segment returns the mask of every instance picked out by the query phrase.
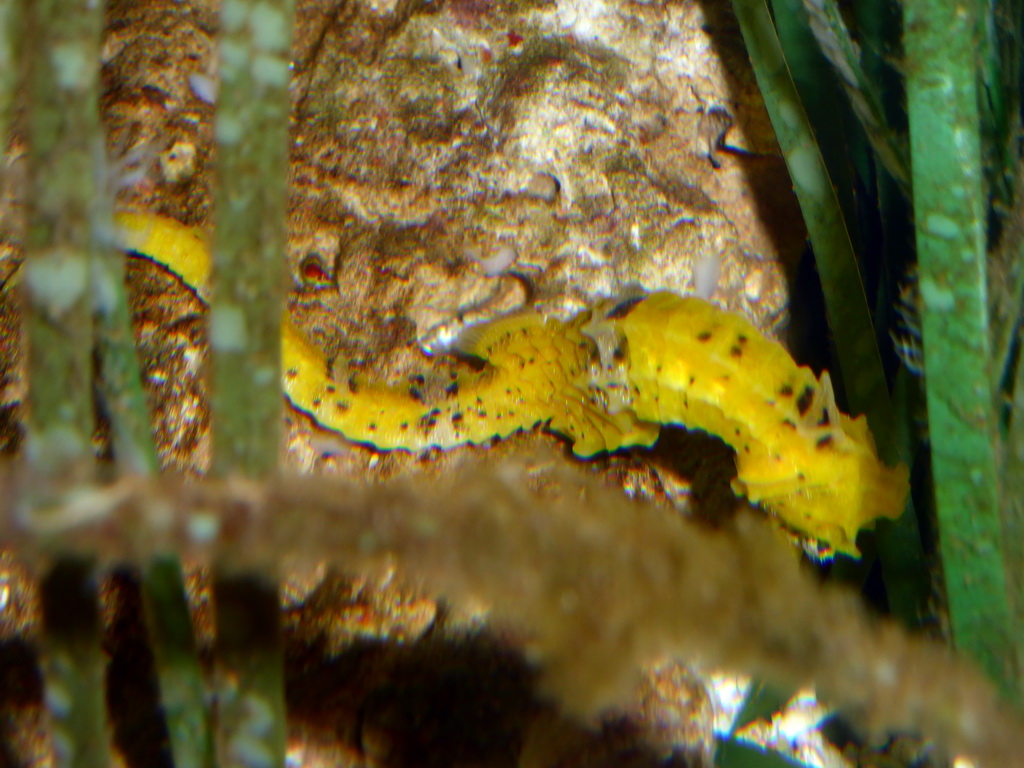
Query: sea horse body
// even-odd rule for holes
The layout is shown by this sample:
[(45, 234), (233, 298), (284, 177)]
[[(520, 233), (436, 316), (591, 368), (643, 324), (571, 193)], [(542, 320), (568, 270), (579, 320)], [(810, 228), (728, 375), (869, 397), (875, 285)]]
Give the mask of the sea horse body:
[(403, 389), (362, 382), (358, 378), (330, 377), (323, 357), (288, 320), (283, 323), (284, 392), (295, 407), (309, 414), (320, 425), (378, 449), (418, 451), (434, 447), (444, 449), (506, 437), (519, 430), (542, 426), (569, 438), (577, 455), (589, 456), (626, 445), (651, 445), (657, 439), (658, 425), (642, 423), (630, 412), (611, 413), (591, 400), (599, 395), (589, 386), (593, 344), (579, 331), (584, 316), (564, 323), (531, 312), (515, 314), (474, 330), (460, 343), (459, 352), (485, 360), (482, 370), (454, 373), (443, 399), (424, 400), (415, 382)]
[[(619, 302), (607, 301), (564, 322), (531, 312), (518, 313), (470, 330), (458, 350), (484, 362), (479, 369), (455, 371), (442, 397), (425, 399), (414, 382), (407, 387), (386, 386), (331, 372), (323, 354), (285, 317), (282, 324), (283, 386), (288, 401), (323, 427), (381, 450), (419, 450), (481, 443), (540, 425), (567, 438), (581, 458), (630, 446), (651, 446), (663, 424), (675, 424), (719, 436), (737, 452), (735, 491), (775, 513), (787, 526), (816, 538), (842, 552), (856, 555), (855, 536), (879, 517), (896, 518), (903, 510), (908, 484), (906, 467), (887, 468), (878, 456), (864, 417), (852, 418), (838, 411), (827, 372), (820, 380), (745, 319), (698, 299), (661, 292)], [(165, 265), (204, 297), (210, 259), (206, 245), (195, 231), (161, 217), (122, 213), (117, 223), (126, 250)]]
[(809, 368), (798, 365), (781, 345), (764, 337), (745, 317), (723, 311), (701, 299), (660, 292), (634, 302), (613, 306), (604, 319), (592, 320), (589, 332), (600, 349), (607, 380), (618, 382), (629, 410), (642, 422), (679, 425), (716, 435), (736, 450), (737, 474), (733, 490), (770, 509), (791, 527), (807, 533), (843, 552), (854, 554), (856, 533), (878, 517), (896, 518), (902, 512), (909, 484), (906, 466), (888, 467), (880, 461), (865, 417), (851, 418), (838, 410), (828, 372), (818, 380)]

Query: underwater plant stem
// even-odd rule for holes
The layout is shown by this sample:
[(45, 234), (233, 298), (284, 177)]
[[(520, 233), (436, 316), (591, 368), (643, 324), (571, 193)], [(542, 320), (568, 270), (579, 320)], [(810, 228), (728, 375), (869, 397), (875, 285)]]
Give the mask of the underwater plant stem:
[[(219, 101), (214, 125), (217, 145), (213, 289), (210, 322), (212, 366), (211, 413), (214, 442), (213, 470), (220, 475), (264, 476), (276, 473), (282, 444), (283, 402), (281, 391), (281, 313), (285, 265), (290, 59), (295, 0), (223, 0), (221, 7)], [(218, 564), (213, 575), (217, 633), (216, 657), (218, 709), (215, 740), (218, 766), (251, 766), (283, 768), (285, 760), (284, 666), (277, 589), (273, 578), (242, 577)]]
[(174, 764), (180, 768), (212, 768), (214, 761), (213, 741), (207, 693), (197, 652), (180, 559), (173, 555), (156, 555), (142, 571), (141, 582), (145, 619), (159, 682), (161, 706), (164, 713)]
[[(850, 106), (857, 117), (878, 160), (905, 194), (909, 194), (910, 175), (908, 153), (905, 137), (894, 131), (887, 121), (881, 93), (877, 83), (870, 78), (861, 62), (860, 53), (847, 28), (836, 0), (802, 0), (809, 17), (810, 26), (823, 54), (834, 67), (839, 83), (846, 92)], [(883, 10), (876, 7), (876, 12)]]
[[(25, 0), (17, 4), (15, 55), (25, 79), (27, 152), (25, 254), (29, 383), (26, 455), (31, 470), (43, 477), (57, 475), (84, 480), (93, 474), (92, 324), (93, 314), (92, 272), (103, 242), (94, 217), (94, 203), (101, 191), (98, 159), (105, 155), (99, 116), (99, 64), (104, 5), (86, 0)], [(94, 571), (89, 560), (59, 556), (42, 584), (43, 628), (40, 643), (47, 705), (57, 766), (76, 768), (100, 768), (110, 764), (104, 693), (104, 664)], [(43, 499), (42, 483), (33, 484), (33, 502)]]
[[(1002, 524), (1007, 583), (1013, 612), (1014, 628), (1024, 627), (1024, 356), (1018, 360), (1012, 403), (1012, 416), (1006, 438), (1002, 468)], [(1024, 669), (1024, 641), (1018, 629), (1014, 637), (1014, 650), (1017, 670)], [(1024, 692), (1018, 688), (1020, 698), (1024, 700)]]
[(105, 660), (101, 645), (101, 626), (95, 569), (90, 558), (82, 556), (60, 556), (41, 582), (43, 625), (41, 652), (45, 691), (56, 765), (62, 768), (105, 768), (111, 764), (104, 697)]
[(1007, 693), (1019, 695), (1014, 650), (1015, 633), (1007, 588), (999, 506), (998, 439), (992, 383), (986, 276), (986, 198), (981, 155), (977, 57), (983, 21), (983, 5), (955, 0), (909, 0), (904, 4), (907, 83), (913, 174), (914, 201), (929, 419), (940, 544), (953, 641), (958, 649), (974, 658)]
[[(778, 38), (795, 85), (817, 141), (817, 146), (829, 171), (843, 217), (848, 221), (856, 220), (856, 208), (854, 172), (855, 142), (862, 139), (863, 133), (851, 120), (850, 110), (838, 87), (837, 78), (825, 57), (809, 23), (807, 12), (800, 0), (770, 0)], [(857, 238), (858, 229), (848, 229), (851, 238)]]
[(216, 225), (214, 237), (214, 298), (209, 316), (213, 371), (211, 404), (214, 445), (214, 470), (221, 474), (236, 472), (256, 476), (276, 471), (281, 444), (283, 404), (280, 388), (280, 325), (286, 243), (287, 163), (289, 58), (294, 15), (293, 0), (224, 0), (221, 10), (220, 75), (219, 101), (215, 121), (217, 164)]
[[(0, 0), (0, 147), (5, 155), (10, 139), (10, 134), (14, 113), (14, 99), (17, 86), (17, 70), (14, 65), (15, 59), (15, 36), (18, 30), (15, 22), (17, 18), (16, 5), (20, 0)], [(6, 184), (6, 179), (0, 175), (0, 191)]]
[[(114, 237), (112, 196), (104, 187), (94, 198), (91, 213), (92, 225), (98, 244), (92, 263), (91, 275), (96, 349), (99, 361), (98, 382), (103, 415), (109, 420), (114, 463), (117, 472), (154, 473), (160, 469), (149, 406), (142, 382), (141, 370), (126, 287), (126, 260)], [(105, 151), (98, 162), (105, 163)]]
[(100, 255), (95, 264), (94, 275), (109, 287), (117, 286), (117, 291), (106, 294), (111, 304), (97, 308), (97, 345), (101, 361), (101, 388), (106, 414), (111, 424), (114, 458), (119, 470), (146, 473), (155, 472), (159, 467), (148, 404), (142, 385), (135, 344), (123, 281), (124, 273), (124, 256), (112, 248)]
[[(891, 464), (913, 458), (902, 454), (891, 428), (894, 417), (870, 313), (855, 254), (836, 194), (790, 73), (764, 0), (734, 0), (733, 4), (756, 77), (792, 179), (814, 250), (850, 412), (866, 414), (882, 458)], [(929, 583), (912, 504), (908, 503), (908, 512), (879, 534), (898, 538), (899, 546), (881, 546), (879, 550), (891, 611), (909, 625), (917, 624), (926, 611)]]
[[(999, 242), (990, 251), (988, 256), (989, 320), (993, 367), (992, 372), (992, 389), (1005, 391), (1016, 384), (1019, 371), (1019, 361), (1015, 351), (1021, 321), (1024, 316), (1024, 195), (1017, 194), (1012, 208), (1005, 217)], [(1024, 190), (1024, 160), (1017, 159), (1012, 186), (1016, 190)]]
[(25, 284), (29, 308), (26, 321), (29, 346), (29, 415), (26, 456), (39, 472), (50, 473), (72, 470), (83, 476), (92, 472), (91, 440), (94, 420), (92, 396), (92, 313), (91, 276), (93, 264), (102, 246), (92, 215), (94, 202), (100, 191), (97, 159), (104, 156), (104, 144), (99, 117), (99, 54), (104, 5), (87, 1), (26, 0), (20, 4), (18, 60), (24, 69), (27, 98), (26, 129), (28, 141), (26, 185)]
[[(115, 244), (112, 237), (100, 236), (103, 244), (93, 261), (92, 277), (96, 340), (100, 363), (99, 383), (104, 413), (110, 423), (114, 461), (119, 472), (153, 473), (159, 471), (159, 461), (156, 450), (151, 415), (143, 386), (135, 337), (125, 284), (125, 255)], [(95, 228), (100, 232), (112, 233), (112, 206), (108, 196), (98, 194), (92, 214)]]
[(787, 164), (815, 252), (851, 412), (867, 413), (874, 435), (883, 443), (882, 435), (888, 433), (888, 394), (857, 262), (831, 181), (820, 154), (763, 0), (735, 0), (734, 5), (755, 74)]
[(284, 768), (286, 741), (284, 697), (283, 650), (280, 602), (276, 583), (265, 579), (258, 573), (229, 573), (219, 569), (214, 580), (214, 599), (216, 615), (217, 713), (217, 765), (223, 768)]
[[(1014, 615), (1016, 661), (1018, 670), (1024, 670), (1024, 639), (1018, 629), (1024, 626), (1024, 355), (1012, 353), (1011, 343), (1017, 335), (1015, 325), (1005, 321), (1020, 316), (1022, 303), (1021, 278), (1024, 273), (1024, 199), (1018, 194), (1015, 206), (996, 252), (989, 255), (989, 287), (998, 292), (1001, 282), (996, 275), (1010, 275), (1013, 294), (990, 297), (990, 321), (996, 326), (1002, 313), (1004, 334), (992, 334), (995, 341), (993, 362), (1001, 370), (1007, 366), (1012, 388), (1001, 460), (1001, 497), (1003, 536), (1007, 583)], [(1014, 187), (1018, 190), (1024, 189), (1024, 162), (1018, 162)], [(1015, 300), (1001, 303), (1000, 298), (1007, 300), (1012, 296)], [(1007, 312), (1007, 305), (1014, 307)]]

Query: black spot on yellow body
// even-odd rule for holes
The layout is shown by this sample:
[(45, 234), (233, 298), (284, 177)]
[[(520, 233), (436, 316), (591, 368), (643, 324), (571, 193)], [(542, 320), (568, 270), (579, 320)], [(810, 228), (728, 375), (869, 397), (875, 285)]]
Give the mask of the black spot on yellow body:
[(703, 331), (698, 333), (696, 339), (701, 342), (706, 342), (710, 340), (713, 334), (709, 331)]
[(834, 440), (833, 435), (827, 434), (818, 439), (816, 443), (816, 447), (820, 450), (826, 448), (832, 444)]
[(800, 416), (805, 416), (810, 408), (814, 398), (814, 389), (809, 385), (804, 388), (804, 389), (797, 400), (796, 405), (798, 412)]
[(783, 397), (788, 397), (793, 395), (793, 389), (791, 385), (785, 384), (779, 391), (779, 395)]
[(743, 354), (742, 348), (738, 345), (733, 345), (730, 349), (730, 356), (737, 358), (741, 358)]

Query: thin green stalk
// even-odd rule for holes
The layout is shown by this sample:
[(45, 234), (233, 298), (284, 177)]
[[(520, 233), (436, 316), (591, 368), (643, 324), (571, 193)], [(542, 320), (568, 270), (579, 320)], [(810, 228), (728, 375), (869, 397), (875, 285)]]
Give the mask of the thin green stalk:
[(1005, 575), (999, 508), (996, 411), (993, 402), (986, 280), (986, 203), (979, 130), (977, 52), (984, 5), (960, 0), (909, 0), (904, 4), (915, 219), (919, 264), (928, 411), (941, 550), (953, 640), (958, 649), (974, 657), (1007, 692), (1016, 694), (1018, 676), (1014, 656), (1014, 628)]
[(777, 751), (765, 749), (748, 741), (736, 737), (736, 733), (758, 720), (771, 721), (774, 716), (781, 711), (793, 696), (795, 691), (791, 686), (771, 685), (761, 681), (755, 681), (750, 685), (743, 703), (728, 732), (717, 740), (713, 764), (717, 768), (783, 768), (799, 764), (785, 758)]
[(1021, 11), (1019, 2), (992, 0), (984, 5), (985, 12), (979, 19), (979, 37), (975, 55), (979, 67), (981, 79), (979, 94), (982, 156), (986, 183), (986, 199), (991, 199), (997, 208), (1004, 208), (1012, 202), (1014, 194), (1012, 170), (1018, 151), (1020, 121), (1019, 116), (1020, 93), (1018, 89), (1020, 61), (1018, 31)]
[[(295, 0), (223, 0), (221, 9), (220, 98), (216, 119), (217, 167), (216, 228), (214, 238), (214, 300), (211, 307), (210, 336), (213, 359), (212, 418), (214, 437), (214, 470), (220, 474), (269, 475), (276, 471), (281, 444), (282, 400), (280, 389), (280, 323), (284, 277), (286, 233), (289, 59)], [(283, 766), (285, 758), (284, 664), (279, 622), (280, 605), (276, 587), (227, 572), (222, 564), (215, 569), (214, 582), (218, 636), (216, 649), (218, 710), (216, 746), (220, 766)]]
[[(887, 462), (908, 461), (913, 457), (903, 455), (892, 431), (893, 414), (871, 318), (857, 262), (837, 198), (790, 74), (764, 0), (734, 0), (733, 4), (759, 86), (786, 161), (815, 253), (848, 402), (852, 412), (866, 414), (881, 455)], [(909, 625), (916, 624), (925, 612), (929, 593), (928, 578), (912, 506), (908, 501), (908, 511), (895, 524), (881, 528), (879, 550), (891, 611)], [(892, 544), (883, 540), (892, 536)]]
[(878, 159), (905, 192), (909, 193), (910, 170), (905, 138), (894, 132), (887, 121), (883, 101), (877, 84), (868, 77), (861, 63), (859, 51), (852, 39), (835, 0), (803, 0), (810, 22), (810, 27), (824, 55), (833, 65), (851, 106), (861, 123)]
[[(1014, 628), (1024, 627), (1024, 355), (1018, 359), (1012, 403), (1012, 417), (1007, 434), (1002, 466), (1002, 527), (1007, 585), (1011, 600)], [(1024, 637), (1018, 629), (1014, 634), (1016, 670), (1024, 669)], [(1017, 696), (1024, 700), (1024, 686), (1018, 683)]]
[(715, 767), (720, 768), (803, 768), (806, 764), (794, 758), (787, 757), (779, 752), (759, 746), (750, 742), (730, 739), (719, 743), (715, 753)]
[(95, 571), (88, 559), (66, 557), (59, 559), (43, 580), (41, 593), (43, 617), (41, 652), (45, 683), (45, 693), (57, 766), (72, 768), (104, 768), (110, 764), (109, 739), (105, 721), (104, 682), (105, 663), (100, 640), (101, 632)]
[[(17, 70), (15, 66), (15, 36), (17, 28), (15, 24), (17, 0), (0, 0), (0, 147), (5, 153), (9, 142), (11, 125), (13, 120), (14, 100), (17, 83)], [(4, 186), (0, 183), (0, 190)], [(0, 177), (0, 182), (4, 179)]]
[[(155, 558), (141, 573), (141, 591), (145, 608), (147, 629), (154, 656), (155, 665), (174, 763), (179, 768), (204, 768), (214, 764), (208, 698), (196, 650), (180, 560), (175, 555)], [(119, 471), (154, 475), (159, 469), (149, 409), (142, 384), (135, 339), (125, 287), (125, 254), (113, 244), (113, 238), (106, 237), (107, 246), (95, 262), (93, 275), (98, 349), (101, 362), (101, 386), (106, 415), (110, 419), (115, 462)], [(110, 234), (111, 208), (108, 197), (99, 196), (93, 213), (97, 229)]]
[(286, 741), (280, 600), (276, 585), (256, 575), (229, 574), (222, 571), (217, 574), (214, 587), (217, 634), (216, 642), (218, 706), (217, 713), (217, 764), (222, 768), (284, 768)]
[[(812, 126), (819, 150), (831, 175), (844, 219), (848, 221), (856, 221), (857, 213), (856, 205), (852, 146), (862, 135), (852, 122), (850, 112), (837, 86), (836, 77), (823, 55), (809, 25), (807, 13), (801, 0), (770, 0), (779, 40), (800, 98)], [(858, 231), (854, 228), (849, 234), (856, 242)]]
[(207, 692), (198, 658), (179, 557), (167, 555), (154, 558), (142, 573), (142, 592), (148, 632), (160, 686), (161, 700), (176, 768), (210, 768), (215, 764), (210, 710), (207, 704)]
[(99, 117), (99, 52), (103, 5), (85, 0), (22, 0), (18, 60), (25, 67), (27, 99), (26, 125), (29, 145), (27, 163), (26, 293), (30, 304), (27, 319), (29, 344), (30, 416), (26, 456), (43, 472), (60, 472), (74, 466), (82, 473), (91, 471), (93, 416), (91, 387), (92, 309), (90, 282), (92, 263), (100, 248), (92, 220), (93, 203), (100, 191), (96, 171), (104, 146)]
[[(1021, 77), (1023, 68), (1021, 39), (1024, 34), (1024, 4), (1018, 0), (994, 0), (991, 22), (987, 27), (986, 45), (980, 56), (985, 87), (981, 97), (982, 114), (990, 119), (983, 124), (983, 160), (988, 162), (988, 177), (993, 181), (995, 210), (1003, 225), (1002, 238), (997, 247), (990, 247), (989, 276), (989, 298), (993, 369), (993, 386), (999, 387), (1015, 365), (1011, 351), (1024, 311), (1024, 260), (1020, 257), (1024, 242), (1024, 202), (1024, 169), (1017, 149), (1021, 128)], [(1010, 212), (1002, 210), (1012, 205)]]
[[(141, 574), (141, 590), (146, 611), (146, 622), (161, 692), (161, 700), (175, 764), (179, 768), (202, 768), (213, 764), (212, 738), (207, 694), (196, 650), (180, 560), (177, 556), (168, 555), (154, 560)], [(119, 470), (153, 475), (159, 469), (148, 408), (141, 382), (134, 335), (124, 287), (124, 254), (111, 246), (98, 261), (95, 274), (98, 329), (104, 400), (112, 428), (115, 458)]]
[[(106, 248), (102, 248), (93, 263), (92, 276), (96, 322), (97, 346), (101, 362), (100, 383), (105, 413), (110, 421), (115, 462), (120, 472), (153, 473), (159, 469), (150, 413), (142, 382), (135, 338), (125, 286), (125, 255), (110, 242)], [(101, 194), (93, 213), (96, 229), (110, 231), (112, 208)]]
[(1012, 376), (1015, 370), (1014, 347), (1019, 331), (1019, 325), (1024, 315), (1024, 196), (1020, 193), (1024, 188), (1024, 161), (1018, 160), (1013, 185), (1018, 192), (1013, 208), (1005, 218), (1000, 241), (994, 248), (990, 248), (988, 264), (988, 289), (989, 320), (992, 357), (992, 386), (994, 391), (1006, 390), (1008, 382), (1016, 381)]
[[(92, 215), (101, 185), (95, 171), (104, 146), (99, 117), (99, 56), (104, 4), (81, 0), (24, 0), (19, 4), (17, 59), (23, 68), (27, 99), (26, 126), (28, 138), (25, 247), (28, 312), (30, 407), (26, 453), (36, 472), (87, 477), (93, 470), (91, 443), (94, 420), (92, 401), (92, 323), (91, 270), (100, 248)], [(47, 701), (58, 765), (76, 768), (100, 768), (111, 762), (106, 729), (102, 654), (94, 575), (86, 562), (60, 558), (43, 583), (43, 630), (41, 645)]]
[[(875, 99), (887, 120), (889, 134), (900, 148), (903, 179), (898, 180), (888, 173), (885, 164), (877, 164), (875, 173), (864, 176), (865, 184), (874, 176), (881, 231), (881, 262), (884, 270), (879, 288), (876, 318), (883, 327), (890, 327), (900, 289), (900, 281), (905, 279), (913, 248), (913, 228), (909, 193), (909, 148), (905, 133), (906, 121), (902, 79), (887, 61), (886, 53), (899, 54), (901, 37), (899, 10), (891, 0), (865, 0), (854, 8), (861, 49), (861, 62), (867, 82), (875, 84), (879, 90)], [(897, 453), (913, 468), (921, 444), (919, 422), (924, 409), (921, 381), (905, 367), (901, 365), (892, 386), (893, 422), (893, 439), (898, 446)], [(883, 561), (889, 564), (886, 579), (902, 564), (911, 573), (922, 568), (921, 562), (902, 559), (909, 546), (902, 541), (912, 533), (905, 528), (890, 529), (887, 520), (879, 523), (878, 547)]]
[(280, 314), (284, 277), (286, 233), (289, 53), (293, 23), (293, 0), (224, 0), (221, 13), (220, 100), (216, 117), (217, 166), (216, 229), (214, 239), (214, 301), (211, 308), (210, 334), (213, 357), (212, 415), (214, 435), (214, 469), (220, 473), (241, 472), (255, 477), (276, 470), (280, 450), (283, 400), (280, 389)]

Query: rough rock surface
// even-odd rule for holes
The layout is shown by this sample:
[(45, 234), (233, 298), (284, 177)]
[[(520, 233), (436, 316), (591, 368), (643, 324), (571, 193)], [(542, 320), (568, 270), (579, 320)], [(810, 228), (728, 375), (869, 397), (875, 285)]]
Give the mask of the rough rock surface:
[[(294, 282), (292, 314), (317, 345), (376, 376), (398, 380), (425, 366), (424, 352), (442, 352), (463, 327), (528, 305), (559, 317), (635, 287), (693, 292), (696, 272), (719, 275), (713, 301), (749, 316), (770, 336), (785, 331), (788, 297), (786, 278), (803, 249), (803, 226), (727, 2), (617, 0), (299, 0), (293, 58), (290, 235), (287, 259)], [(656, 761), (674, 753), (696, 761), (708, 750), (711, 713), (702, 681), (677, 663), (661, 664), (638, 695), (635, 711), (618, 713), (588, 730), (568, 722), (535, 697), (529, 666), (496, 635), (479, 634), (480, 615), (457, 615), (428, 599), (396, 592), (392, 586), (317, 574), (295, 574), (285, 589), (293, 758), (302, 765), (423, 764), (428, 761), (564, 766)], [(112, 165), (125, 180), (120, 208), (160, 213), (200, 227), (211, 225), (217, 5), (213, 0), (112, 0), (103, 53), (104, 115)], [(209, 463), (204, 305), (174, 279), (146, 261), (130, 260), (129, 283), (161, 455), (168, 469), (201, 473)], [(731, 454), (701, 437), (673, 435), (661, 449), (601, 459), (589, 466), (619, 492), (685, 501), (692, 482), (706, 518), (734, 503), (727, 489)], [(460, 453), (382, 454), (319, 432), (301, 414), (291, 413), (287, 460), (297, 469), (383, 478), (406, 472), (439, 473), (460, 459)], [(1, 293), (0, 442), (14, 447), (24, 390), (14, 299)], [(115, 578), (106, 587), (110, 647), (129, 649), (141, 628), (122, 617), (139, 608), (130, 578)], [(552, 436), (527, 433), (490, 448), (466, 449), (501, 456), (558, 444)], [(198, 570), (190, 581), (199, 637), (209, 638), (208, 583)], [(13, 225), (3, 233), (0, 279), (8, 278), (18, 257)], [(4, 578), (18, 596), (31, 594), (17, 565), (3, 561)], [(120, 746), (129, 765), (158, 759), (130, 741)], [(17, 219), (17, 197), (5, 196), (0, 222)], [(140, 673), (130, 666), (111, 671), (114, 686)], [(2, 703), (26, 724), (24, 701)], [(453, 680), (462, 680), (456, 701), (445, 697)], [(15, 168), (20, 150), (16, 136), (9, 162)], [(461, 724), (451, 733), (441, 715)]]

